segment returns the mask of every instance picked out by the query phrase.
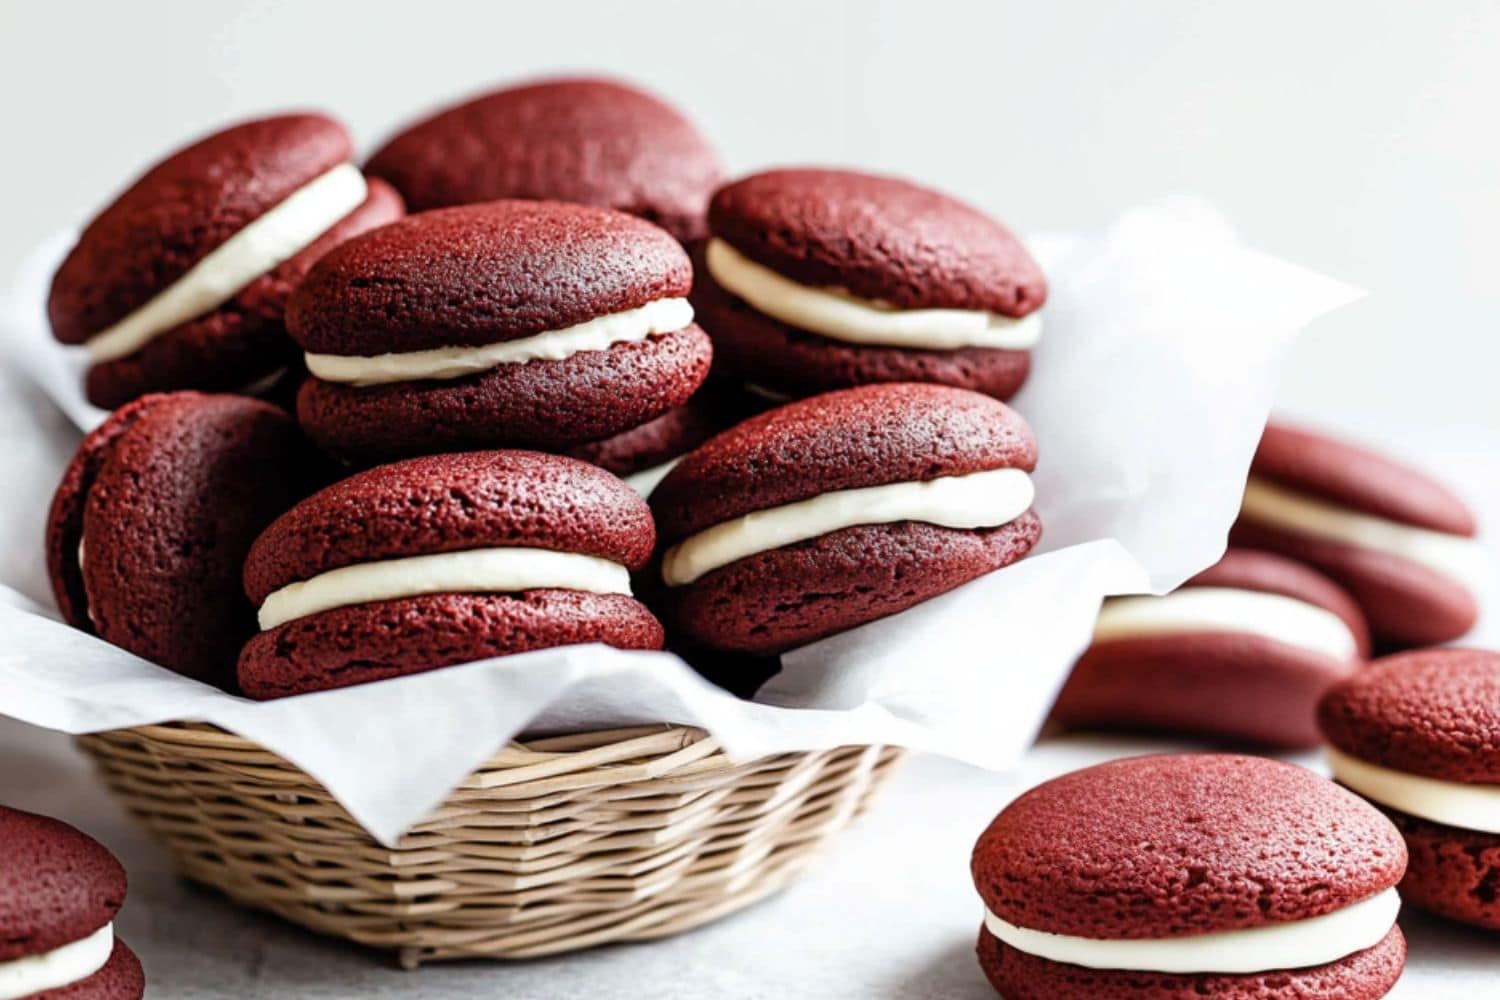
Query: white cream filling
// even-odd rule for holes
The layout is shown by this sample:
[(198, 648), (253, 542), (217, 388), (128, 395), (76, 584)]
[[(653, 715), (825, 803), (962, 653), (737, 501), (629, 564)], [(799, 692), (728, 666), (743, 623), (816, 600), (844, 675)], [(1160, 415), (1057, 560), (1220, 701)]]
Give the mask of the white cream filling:
[(95, 974), (108, 962), (114, 947), (112, 924), (107, 924), (87, 937), (69, 943), (51, 951), (0, 963), (0, 1000), (14, 1000), (77, 983)]
[(1163, 597), (1135, 596), (1116, 598), (1106, 601), (1095, 626), (1094, 641), (1191, 632), (1223, 632), (1248, 633), (1304, 648), (1341, 660), (1354, 659), (1359, 646), (1354, 634), (1340, 617), (1325, 609), (1285, 595), (1225, 587), (1186, 587)]
[(257, 613), (262, 631), (292, 620), (345, 606), (441, 593), (513, 593), (538, 589), (561, 589), (603, 594), (631, 594), (629, 571), (622, 565), (596, 556), (526, 547), (501, 547), (476, 549), (374, 561), (337, 568), (278, 589), (267, 597)]
[(1307, 968), (1335, 962), (1378, 944), (1393, 928), (1401, 904), (1396, 890), (1392, 888), (1339, 910), (1318, 917), (1250, 928), (1161, 939), (1094, 939), (1057, 934), (1015, 926), (986, 911), (985, 926), (997, 939), (1022, 952), (1048, 960), (1094, 969), (1151, 972), (1174, 974), (1243, 974)]
[(624, 481), (643, 498), (648, 497), (660, 482), (682, 458), (680, 456), (666, 462), (637, 472), (625, 477)]
[(946, 350), (975, 347), (1026, 351), (1041, 337), (1042, 320), (1037, 312), (1018, 319), (980, 310), (940, 308), (902, 309), (883, 302), (860, 298), (838, 288), (819, 288), (799, 284), (746, 257), (723, 240), (711, 238), (706, 246), (705, 263), (715, 282), (762, 313), (794, 327), (848, 343), (931, 350)]
[(309, 372), (325, 381), (362, 386), (417, 380), (450, 380), (489, 370), (502, 365), (561, 360), (582, 352), (607, 350), (615, 344), (642, 341), (652, 336), (684, 330), (693, 320), (693, 309), (686, 298), (665, 298), (623, 312), (604, 315), (567, 328), (544, 332), (518, 339), (470, 347), (448, 347), (366, 356), (307, 353), (305, 357)]
[(235, 233), (157, 295), (110, 327), (90, 338), (84, 345), (95, 363), (117, 360), (141, 349), (153, 338), (222, 305), (249, 284), (305, 249), (362, 203), (368, 195), (365, 178), (356, 166), (346, 162), (320, 175)]
[(1029, 475), (1021, 469), (1003, 468), (919, 482), (907, 482), (830, 492), (787, 505), (756, 511), (702, 530), (670, 548), (663, 557), (663, 581), (670, 586), (685, 585), (720, 567), (761, 552), (779, 548), (853, 526), (914, 521), (961, 529), (989, 528), (1007, 524), (1031, 507), (1035, 490)]
[(1240, 514), (1247, 520), (1318, 538), (1383, 552), (1423, 565), (1472, 590), (1480, 589), (1485, 578), (1484, 552), (1473, 539), (1403, 524), (1387, 519), (1358, 512), (1287, 489), (1262, 479), (1251, 477), (1247, 484)]
[(1448, 826), (1500, 835), (1500, 785), (1461, 783), (1412, 774), (1380, 766), (1346, 754), (1328, 746), (1325, 751), (1332, 775), (1338, 781), (1365, 798), (1403, 813)]

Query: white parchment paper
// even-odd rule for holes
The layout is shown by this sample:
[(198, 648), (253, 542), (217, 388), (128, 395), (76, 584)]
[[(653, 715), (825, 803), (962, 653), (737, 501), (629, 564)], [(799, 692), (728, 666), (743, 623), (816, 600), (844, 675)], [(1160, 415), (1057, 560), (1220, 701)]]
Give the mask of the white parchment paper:
[(42, 569), (42, 528), (50, 495), (82, 429), (103, 417), (80, 397), (78, 358), (51, 343), (44, 317), (45, 286), (67, 238), (40, 248), (0, 312), (7, 365), (3, 408), (9, 482), (0, 493), (0, 713), (73, 734), (169, 720), (207, 721), (254, 740), (312, 773), (377, 839), (391, 844), (492, 752), (518, 732), (669, 722), (703, 726), (735, 757), (878, 742), (934, 751), (990, 768), (1010, 767), (1032, 740), (1107, 594), (1167, 591), (1218, 559), (1237, 508), (1250, 458), (1269, 409), (1283, 349), (1306, 322), (1359, 296), (1354, 289), (1245, 247), (1211, 209), (1182, 199), (1132, 210), (1102, 235), (1042, 237), (1032, 241), (1050, 276), (1051, 294), (1031, 381), (1013, 404), (1032, 422), (1040, 444), (1037, 509), (1045, 524), (1044, 542), (1033, 556), (908, 611), (794, 651), (754, 703), (737, 700), (702, 680), (674, 656), (589, 646), (540, 651), (346, 689), (257, 704), (187, 680), (57, 622)]

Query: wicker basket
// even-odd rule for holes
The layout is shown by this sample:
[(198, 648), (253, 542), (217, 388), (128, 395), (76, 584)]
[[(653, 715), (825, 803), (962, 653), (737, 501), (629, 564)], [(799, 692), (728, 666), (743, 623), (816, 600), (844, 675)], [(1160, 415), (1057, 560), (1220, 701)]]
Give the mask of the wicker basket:
[(381, 847), (310, 776), (262, 747), (212, 726), (173, 724), (123, 730), (79, 738), (116, 795), (169, 849), (184, 876), (315, 931), (394, 951), (405, 968), (438, 958), (532, 958), (611, 942), (664, 937), (731, 913), (789, 884), (822, 845), (866, 806), (901, 754), (892, 748), (858, 747), (774, 756), (735, 766), (703, 731), (667, 725), (519, 741), (498, 752), (394, 848)]

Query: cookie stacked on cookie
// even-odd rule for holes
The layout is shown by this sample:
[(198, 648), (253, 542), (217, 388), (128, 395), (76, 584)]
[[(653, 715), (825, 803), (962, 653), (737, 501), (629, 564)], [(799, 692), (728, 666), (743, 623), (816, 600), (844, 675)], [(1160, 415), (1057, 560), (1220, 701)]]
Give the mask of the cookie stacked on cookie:
[(384, 181), (368, 180), (352, 162), (352, 140), (341, 124), (321, 114), (291, 114), (249, 121), (209, 135), (162, 160), (123, 192), (88, 225), (53, 279), (48, 307), (53, 332), (61, 343), (84, 346), (92, 363), (86, 378), (86, 395), (95, 405), (111, 409), (148, 392), (181, 389), (245, 392), (269, 387), (297, 358), (285, 334), (282, 316), (288, 297), (315, 261), (340, 241), (401, 216), (401, 199)]

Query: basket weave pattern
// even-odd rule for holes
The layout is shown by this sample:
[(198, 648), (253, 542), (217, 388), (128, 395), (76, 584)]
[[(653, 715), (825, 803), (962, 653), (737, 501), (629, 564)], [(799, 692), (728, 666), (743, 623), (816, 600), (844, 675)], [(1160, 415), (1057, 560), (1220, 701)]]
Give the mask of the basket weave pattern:
[(858, 747), (780, 755), (736, 765), (700, 729), (660, 726), (525, 740), (501, 749), (392, 849), (379, 845), (307, 774), (256, 744), (208, 725), (145, 726), (79, 738), (118, 798), (167, 846), (183, 875), (310, 929), (394, 952), (407, 968), (435, 959), (536, 957), (617, 941), (650, 939), (676, 933), (740, 909), (788, 884), (826, 841), (862, 811), (901, 754), (892, 748)]

